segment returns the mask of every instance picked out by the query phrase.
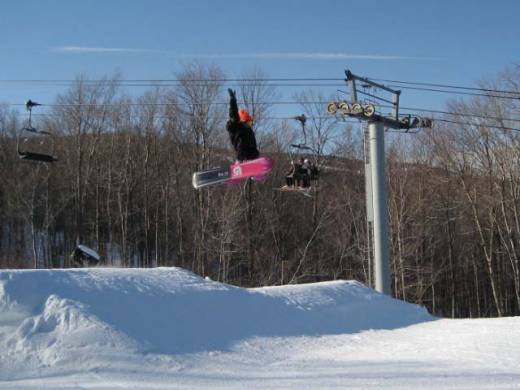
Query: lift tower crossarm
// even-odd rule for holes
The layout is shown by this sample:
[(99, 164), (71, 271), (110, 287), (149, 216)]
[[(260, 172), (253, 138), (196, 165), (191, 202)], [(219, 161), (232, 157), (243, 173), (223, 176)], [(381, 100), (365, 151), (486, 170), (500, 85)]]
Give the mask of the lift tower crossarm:
[(402, 91), (392, 89), (384, 85), (375, 82), (367, 78), (358, 76), (354, 74), (349, 70), (346, 70), (345, 73), (346, 77), (345, 82), (350, 83), (351, 93), (352, 99), (357, 103), (357, 95), (356, 80), (372, 86), (376, 88), (382, 89), (386, 91), (391, 93), (393, 96), (391, 104), (392, 104), (393, 108), (392, 116), (396, 122), (399, 122), (399, 97)]

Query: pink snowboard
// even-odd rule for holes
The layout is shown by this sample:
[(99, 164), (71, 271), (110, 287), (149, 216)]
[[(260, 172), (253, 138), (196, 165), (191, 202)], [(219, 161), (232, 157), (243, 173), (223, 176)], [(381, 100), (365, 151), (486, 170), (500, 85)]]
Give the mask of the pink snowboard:
[(274, 165), (273, 160), (268, 157), (261, 157), (256, 159), (240, 162), (236, 162), (230, 166), (230, 179), (227, 184), (233, 185), (241, 182), (250, 177), (254, 180), (259, 182), (263, 182), (267, 177)]

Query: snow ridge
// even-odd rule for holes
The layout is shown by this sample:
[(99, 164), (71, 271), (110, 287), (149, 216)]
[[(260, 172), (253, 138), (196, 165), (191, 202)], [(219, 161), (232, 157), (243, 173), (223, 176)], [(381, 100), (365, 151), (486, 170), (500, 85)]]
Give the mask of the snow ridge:
[[(95, 268), (75, 270), (30, 270), (0, 271), (0, 380), (16, 380), (44, 375), (73, 374), (80, 366), (82, 371), (111, 370), (119, 364), (143, 364), (157, 359), (170, 367), (181, 367), (178, 358), (195, 354), (218, 354), (228, 352), (263, 339), (281, 340), (285, 337), (315, 337), (353, 333), (374, 329), (393, 329), (434, 320), (424, 308), (402, 302), (377, 293), (355, 281), (338, 281), (301, 285), (245, 289), (205, 279), (179, 268), (135, 269), (110, 269)], [(153, 370), (156, 363), (149, 363), (148, 369)]]

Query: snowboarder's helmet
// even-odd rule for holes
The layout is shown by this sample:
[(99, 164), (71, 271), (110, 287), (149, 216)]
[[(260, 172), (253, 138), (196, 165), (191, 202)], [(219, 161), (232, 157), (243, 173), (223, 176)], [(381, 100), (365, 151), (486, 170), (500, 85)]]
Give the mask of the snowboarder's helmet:
[(239, 112), (239, 117), (241, 122), (248, 122), (252, 121), (252, 117), (250, 115), (247, 110), (243, 109), (242, 108)]

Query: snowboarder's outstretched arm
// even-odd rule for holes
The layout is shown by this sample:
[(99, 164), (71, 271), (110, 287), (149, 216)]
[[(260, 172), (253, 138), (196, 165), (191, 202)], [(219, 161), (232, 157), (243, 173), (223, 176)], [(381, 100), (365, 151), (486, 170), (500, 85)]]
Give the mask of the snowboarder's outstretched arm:
[(229, 116), (230, 120), (239, 121), (239, 114), (237, 102), (236, 97), (236, 92), (231, 89), (227, 89), (230, 96)]

